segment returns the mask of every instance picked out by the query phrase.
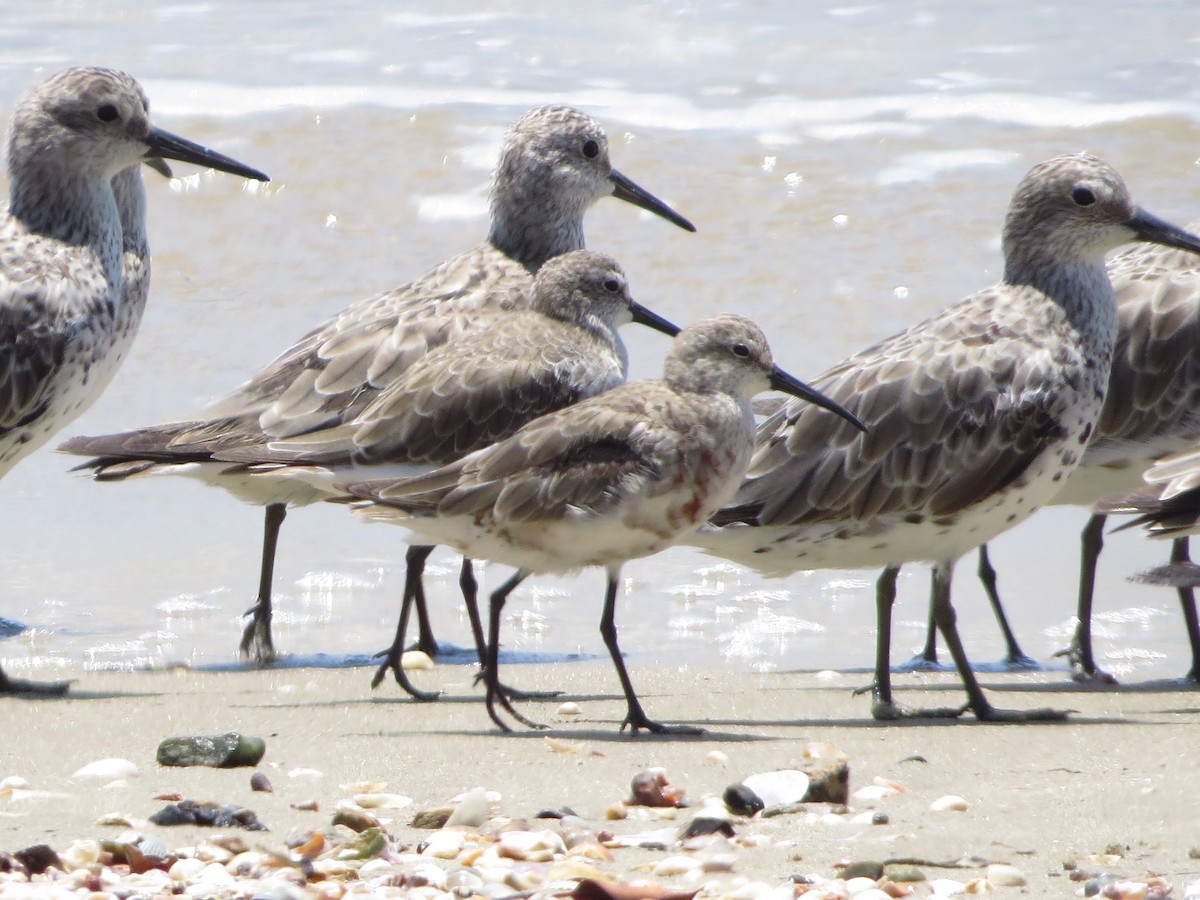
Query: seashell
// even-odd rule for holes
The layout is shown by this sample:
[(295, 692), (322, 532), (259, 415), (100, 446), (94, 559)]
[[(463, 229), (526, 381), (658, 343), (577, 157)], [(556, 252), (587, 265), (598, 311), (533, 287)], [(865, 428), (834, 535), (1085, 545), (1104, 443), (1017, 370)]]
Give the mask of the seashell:
[(509, 831), (500, 835), (497, 849), (500, 856), (521, 861), (536, 862), (549, 862), (566, 853), (566, 848), (559, 836), (552, 831), (545, 830), (541, 831)]
[(966, 811), (968, 808), (968, 804), (962, 797), (955, 795), (945, 795), (933, 801), (930, 805), (929, 809), (934, 812), (955, 811)]
[(28, 780), (21, 776), (13, 775), (0, 780), (0, 793), (13, 789), (23, 789), (28, 788), (29, 784)]
[(624, 803), (614, 803), (605, 808), (604, 815), (605, 819), (610, 821), (623, 820), (628, 817), (628, 809)]
[(1011, 865), (998, 863), (988, 865), (985, 871), (985, 878), (995, 886), (1020, 887), (1026, 885), (1026, 878), (1019, 869)]
[(357, 877), (362, 880), (367, 881), (378, 878), (389, 877), (397, 873), (399, 869), (395, 863), (385, 859), (377, 857), (366, 861), (357, 871)]
[(483, 889), (484, 881), (475, 873), (465, 868), (462, 868), (446, 873), (444, 880), (444, 888), (449, 891), (461, 897), (469, 897)]
[(78, 769), (69, 777), (73, 780), (96, 780), (111, 781), (119, 779), (126, 779), (138, 777), (140, 773), (137, 766), (130, 761), (118, 758), (106, 758), (88, 764)]
[(933, 879), (927, 882), (931, 890), (931, 896), (951, 896), (963, 893), (966, 886), (963, 882), (951, 879)]
[(22, 789), (13, 788), (9, 795), (10, 803), (37, 802), (45, 801), (74, 799), (74, 795), (60, 792)]
[(319, 803), (315, 800), (310, 800), (290, 804), (290, 807), (298, 811), (319, 811)]
[(250, 785), (251, 790), (255, 792), (273, 792), (273, 787), (268, 777), (264, 774), (260, 772), (256, 772), (251, 776)]
[(412, 798), (403, 795), (392, 793), (359, 793), (352, 797), (354, 803), (365, 809), (399, 809), (409, 807), (413, 802)]
[(415, 887), (431, 887), (440, 890), (444, 889), (446, 882), (447, 874), (440, 866), (423, 861), (414, 865), (408, 873), (409, 884)]
[(651, 874), (656, 877), (673, 877), (687, 874), (701, 869), (702, 863), (694, 858), (685, 856), (672, 856), (664, 859), (654, 865)]
[(556, 715), (563, 717), (582, 717), (583, 711), (577, 702), (568, 701), (561, 704), (556, 711)]
[(631, 781), (631, 798), (626, 802), (633, 806), (658, 807), (677, 807), (682, 805), (685, 790), (670, 784), (664, 768), (656, 767), (641, 771)]
[(650, 849), (659, 849), (664, 850), (674, 845), (676, 838), (676, 831), (672, 826), (654, 831), (615, 836), (610, 845), (625, 847), (640, 847)]
[(403, 653), (401, 657), (401, 666), (404, 671), (432, 671), (435, 667), (434, 660), (427, 654), (423, 651), (417, 650), (410, 650)]
[(131, 828), (138, 827), (138, 821), (119, 813), (108, 813), (98, 818), (94, 824), (100, 826)]
[(187, 857), (178, 860), (167, 870), (172, 881), (186, 883), (194, 882), (204, 870), (208, 864), (201, 860), (191, 857)]
[(317, 769), (302, 767), (296, 767), (287, 772), (288, 778), (320, 778), (324, 777), (324, 773)]
[(969, 881), (962, 887), (962, 894), (977, 894), (990, 893), (995, 890), (994, 886), (985, 878), (977, 878)]
[(463, 794), (446, 822), (446, 826), (462, 826), (477, 827), (482, 825), (487, 821), (489, 810), (489, 801), (488, 792), (482, 787), (477, 787)]
[(741, 783), (761, 799), (766, 808), (802, 802), (808, 791), (810, 780), (806, 774), (797, 770), (779, 770), (777, 771), (755, 774), (743, 779)]
[(455, 859), (466, 843), (464, 835), (456, 831), (444, 829), (431, 833), (429, 837), (418, 846), (418, 852), (422, 855), (442, 859)]
[(860, 891), (856, 892), (852, 890), (850, 895), (856, 900), (893, 900), (892, 896), (888, 893), (876, 887), (872, 885)]
[(704, 762), (709, 765), (714, 765), (727, 766), (729, 762), (728, 755), (719, 750), (713, 750), (706, 754)]
[(71, 869), (82, 869), (99, 861), (101, 850), (99, 842), (94, 840), (75, 840), (59, 854), (60, 860)]
[(580, 752), (582, 745), (576, 742), (571, 742), (547, 736), (544, 740), (546, 746), (551, 752), (561, 754), (576, 753)]

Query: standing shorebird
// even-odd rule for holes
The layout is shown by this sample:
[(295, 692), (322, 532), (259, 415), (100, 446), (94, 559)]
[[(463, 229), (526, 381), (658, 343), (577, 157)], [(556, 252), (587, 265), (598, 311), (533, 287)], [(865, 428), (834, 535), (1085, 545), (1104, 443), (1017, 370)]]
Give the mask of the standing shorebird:
[[(114, 481), (147, 474), (186, 474), (225, 488), (244, 501), (266, 507), (258, 596), (241, 644), (242, 652), (266, 663), (273, 659), (271, 586), (278, 533), (289, 506), (304, 506), (326, 497), (325, 492), (300, 480), (248, 477), (241, 468), (214, 460), (214, 452), (242, 444), (309, 436), (345, 425), (428, 351), (471, 331), (478, 310), (514, 308), (525, 303), (534, 274), (549, 258), (584, 247), (583, 218), (588, 208), (602, 197), (613, 196), (647, 210), (691, 232), (693, 225), (612, 167), (606, 133), (592, 118), (567, 107), (549, 106), (524, 114), (507, 134), (491, 187), (491, 227), (486, 240), (406, 285), (352, 305), (308, 333), (253, 378), (195, 419), (96, 438), (74, 438), (60, 449), (97, 458), (81, 466), (92, 469), (97, 480)], [(429, 549), (412, 547), (409, 558), (415, 569), (406, 580), (406, 597), (420, 591), (419, 569)], [(433, 641), (423, 617), (423, 646)]]
[(889, 665), (891, 611), (900, 564), (920, 559), (934, 562), (934, 615), (965, 684), (969, 707), (978, 718), (1018, 720), (1062, 717), (1054, 710), (1004, 711), (993, 707), (975, 679), (958, 635), (949, 591), (953, 565), (960, 556), (1016, 524), (1052, 498), (1083, 455), (1106, 395), (1116, 329), (1116, 309), (1104, 262), (1106, 252), (1128, 241), (1143, 240), (1200, 252), (1200, 240), (1136, 208), (1118, 172), (1095, 156), (1063, 156), (1035, 166), (1016, 188), (1003, 229), (1004, 279), (929, 320), (855, 355), (824, 374), (814, 385), (858, 415), (870, 429), (862, 436), (808, 406), (792, 404), (762, 423), (748, 477), (734, 499), (692, 543), (773, 576), (803, 569), (885, 567), (877, 585), (877, 647), (873, 714), (880, 719), (904, 715), (893, 703)]
[[(106, 69), (81, 67), (61, 71), (30, 89), (15, 107), (8, 148), (9, 206), (0, 227), (0, 342), (6, 361), (0, 380), (0, 477), (82, 412), (100, 395), (126, 354), (138, 326), (148, 292), (149, 269), (144, 227), (144, 199), (138, 167), (143, 160), (172, 159), (211, 167), (257, 180), (268, 180), (262, 173), (155, 127), (148, 121), (148, 102), (138, 83), (126, 74)], [(63, 693), (65, 683), (40, 685), (13, 679), (0, 672), (0, 692), (31, 691)]]
[[(1108, 394), (1092, 438), (1081, 461), (1051, 504), (1092, 506), (1111, 496), (1131, 492), (1146, 500), (1153, 490), (1140, 490), (1143, 470), (1168, 454), (1186, 450), (1200, 440), (1200, 261), (1191, 252), (1151, 245), (1134, 245), (1113, 256), (1107, 266), (1117, 303), (1118, 327)], [(1094, 510), (1082, 533), (1076, 629), (1068, 653), (1077, 679), (1114, 680), (1096, 666), (1092, 644), (1091, 623), (1096, 570), (1108, 511)], [(1192, 666), (1185, 678), (1200, 682), (1200, 629), (1196, 625), (1195, 602), (1187, 577), (1177, 585), (1192, 648)], [(1154, 535), (1175, 537), (1171, 566), (1154, 571), (1154, 578), (1173, 585), (1172, 572), (1188, 561), (1188, 538), (1182, 529), (1154, 528)], [(984, 544), (980, 549), (980, 572), (1003, 630), (1011, 636), (1001, 610), (994, 573)], [(1171, 466), (1153, 469), (1155, 481), (1173, 482), (1181, 462), (1177, 460)], [(931, 627), (920, 661), (936, 662), (936, 633)], [(1137, 512), (1114, 499), (1112, 512)], [(1014, 661), (1015, 640), (1008, 636), (1010, 662)], [(1199, 219), (1186, 226), (1191, 231), (1200, 230)]]
[(621, 566), (628, 560), (648, 556), (675, 543), (696, 528), (733, 495), (750, 459), (754, 430), (751, 397), (769, 388), (786, 392), (856, 420), (837, 405), (774, 366), (765, 338), (754, 322), (729, 314), (706, 319), (679, 332), (665, 361), (663, 379), (626, 384), (528, 423), (511, 437), (425, 475), (399, 481), (378, 481), (345, 485), (349, 493), (373, 502), (360, 510), (369, 517), (395, 521), (464, 555), (514, 565), (518, 571), (490, 596), (486, 678), (488, 714), (502, 730), (510, 730), (495, 708), (497, 700), (518, 722), (537, 727), (514, 709), (501, 692), (498, 677), (499, 625), (507, 595), (531, 574), (568, 572), (591, 566), (605, 566), (608, 581), (600, 629), (628, 701), (622, 729), (695, 733), (695, 729), (666, 727), (647, 718), (633, 689), (617, 643), (615, 604)]
[[(512, 310), (488, 309), (475, 313), (474, 330), (434, 349), (415, 362), (351, 421), (337, 428), (289, 438), (236, 445), (214, 453), (219, 459), (243, 465), (248, 475), (269, 478), (301, 478), (337, 496), (333, 481), (421, 474), (506, 438), (532, 420), (624, 383), (629, 361), (617, 328), (632, 321), (673, 336), (680, 330), (633, 300), (622, 268), (607, 254), (584, 250), (560, 255), (546, 262), (535, 276), (530, 299)], [(402, 687), (419, 700), (436, 697), (410, 685), (400, 661), (412, 597), (407, 595), (388, 660), (379, 668), (372, 685), (376, 687), (390, 668)], [(485, 664), (485, 643), (473, 581), (463, 589), (480, 664)]]

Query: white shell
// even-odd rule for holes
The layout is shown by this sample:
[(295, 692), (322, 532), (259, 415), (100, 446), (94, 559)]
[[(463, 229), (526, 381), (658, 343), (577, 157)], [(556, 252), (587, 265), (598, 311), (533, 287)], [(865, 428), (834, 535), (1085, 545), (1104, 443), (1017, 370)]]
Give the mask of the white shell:
[(945, 795), (933, 801), (930, 805), (930, 810), (935, 812), (954, 811), (965, 811), (969, 808), (967, 803), (962, 797), (955, 795)]
[(780, 770), (755, 774), (743, 779), (742, 784), (754, 792), (763, 802), (766, 808), (802, 801), (808, 790), (810, 779), (806, 774), (797, 770)]
[(138, 777), (140, 773), (137, 766), (130, 761), (118, 758), (107, 758), (92, 762), (76, 770), (70, 777), (74, 780), (94, 780), (111, 781)]
[(998, 863), (988, 865), (985, 874), (988, 881), (997, 886), (1016, 887), (1025, 886), (1026, 878), (1019, 869), (1011, 865)]

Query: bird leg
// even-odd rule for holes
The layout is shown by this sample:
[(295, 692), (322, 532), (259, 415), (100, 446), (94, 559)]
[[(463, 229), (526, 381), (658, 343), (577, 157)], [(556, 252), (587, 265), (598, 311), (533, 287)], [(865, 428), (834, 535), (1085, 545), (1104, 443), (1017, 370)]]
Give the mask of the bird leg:
[[(1177, 590), (1192, 652), (1192, 666), (1184, 679), (1195, 683), (1200, 681), (1200, 620), (1198, 620), (1194, 592), (1193, 588), (1180, 586)], [(1185, 536), (1174, 540), (1170, 560), (1171, 564), (1191, 562), (1189, 552), (1189, 538)]]
[(271, 635), (273, 570), (279, 531), (287, 513), (286, 503), (272, 503), (265, 506), (264, 533), (258, 596), (255, 604), (243, 614), (254, 617), (244, 630), (240, 648), (241, 654), (262, 665), (270, 665), (276, 658)]
[[(483, 679), (485, 662), (487, 653), (486, 644), (477, 602), (477, 583), (473, 573), (472, 561), (464, 556), (459, 582), (471, 627), (481, 671), (476, 677), (476, 684)], [(563, 692), (558, 690), (542, 691), (528, 691), (501, 684), (501, 689), (510, 700), (547, 700), (562, 696)]]
[(968, 696), (968, 706), (979, 720), (984, 721), (1005, 722), (1054, 721), (1064, 720), (1069, 712), (1051, 709), (1005, 710), (995, 708), (986, 697), (971, 668), (957, 629), (955, 612), (952, 606), (950, 589), (953, 572), (954, 560), (947, 560), (934, 564), (934, 611), (938, 627), (953, 658)]
[(670, 726), (652, 721), (646, 715), (636, 694), (624, 663), (618, 643), (618, 635), (615, 623), (615, 609), (620, 567), (609, 567), (604, 606), (600, 626), (600, 632), (617, 672), (627, 703), (627, 714), (622, 723), (621, 732), (628, 726), (633, 736), (643, 728), (653, 733), (691, 735), (704, 734), (703, 729), (680, 725)]
[(510, 732), (511, 728), (500, 717), (495, 707), (497, 703), (518, 721), (530, 728), (541, 729), (546, 727), (527, 718), (517, 711), (505, 695), (498, 674), (498, 661), (499, 633), (502, 610), (509, 594), (527, 578), (530, 573), (524, 570), (519, 570), (491, 594), (489, 606), (489, 630), (486, 648), (486, 661), (483, 674), (486, 687), (486, 705), (489, 716), (504, 732)]
[(436, 700), (440, 692), (429, 692), (418, 689), (410, 681), (402, 663), (408, 620), (413, 603), (422, 605), (424, 600), (422, 576), (426, 560), (435, 548), (434, 546), (414, 545), (409, 548), (406, 555), (406, 575), (401, 610), (395, 637), (391, 646), (375, 656), (384, 658), (371, 681), (372, 688), (378, 687), (390, 669), (398, 684), (415, 699), (425, 702)]
[(1096, 572), (1099, 556), (1103, 547), (1103, 528), (1108, 516), (1092, 514), (1081, 535), (1081, 557), (1076, 629), (1067, 652), (1074, 680), (1095, 682), (1102, 684), (1117, 684), (1115, 677), (1097, 668), (1094, 660), (1091, 624)]

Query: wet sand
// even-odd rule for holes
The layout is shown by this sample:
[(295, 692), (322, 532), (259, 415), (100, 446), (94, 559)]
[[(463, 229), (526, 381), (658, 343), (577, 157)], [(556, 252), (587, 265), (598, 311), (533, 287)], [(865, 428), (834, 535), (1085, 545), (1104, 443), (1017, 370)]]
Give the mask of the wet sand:
[[(65, 700), (0, 699), (0, 777), (23, 776), (30, 790), (67, 794), (67, 798), (21, 799), (0, 796), (0, 851), (46, 842), (60, 851), (74, 839), (116, 837), (123, 828), (95, 824), (101, 815), (117, 812), (141, 821), (163, 806), (159, 793), (249, 806), (271, 831), (243, 834), (250, 845), (282, 850), (288, 836), (325, 827), (350, 782), (379, 781), (414, 800), (411, 808), (381, 811), (393, 840), (412, 847), (430, 834), (411, 825), (413, 811), (439, 807), (476, 785), (501, 794), (497, 813), (531, 819), (542, 808), (568, 806), (594, 826), (620, 834), (662, 828), (661, 814), (637, 810), (625, 821), (605, 822), (605, 809), (629, 795), (630, 779), (646, 767), (661, 766), (694, 803), (747, 775), (794, 765), (809, 740), (833, 744), (850, 758), (851, 813), (824, 819), (802, 813), (733, 823), (739, 836), (766, 835), (760, 846), (737, 846), (733, 873), (715, 874), (708, 894), (719, 895), (741, 878), (779, 887), (803, 872), (831, 879), (845, 860), (920, 859), (932, 864), (971, 856), (1017, 866), (1034, 896), (1074, 896), (1081, 885), (1070, 880), (1064, 864), (1141, 879), (1153, 871), (1168, 876), (1178, 898), (1197, 876), (1195, 799), (1200, 783), (1193, 760), (1200, 694), (1177, 683), (1134, 684), (1117, 690), (1080, 688), (1058, 673), (982, 676), (996, 705), (1010, 707), (1053, 706), (1077, 711), (1063, 724), (1004, 725), (926, 720), (884, 725), (869, 719), (869, 699), (850, 692), (867, 679), (859, 673), (754, 674), (634, 667), (631, 673), (650, 718), (702, 725), (708, 732), (699, 738), (621, 735), (616, 728), (625, 708), (608, 665), (591, 663), (505, 667), (505, 679), (519, 687), (566, 690), (562, 699), (521, 702), (521, 710), (553, 728), (502, 735), (488, 721), (469, 667), (451, 665), (413, 674), (420, 685), (445, 690), (444, 700), (429, 705), (408, 701), (392, 683), (371, 691), (368, 669), (287, 669), (241, 672), (88, 673)], [(218, 733), (233, 730), (262, 736), (268, 748), (258, 768), (275, 785), (273, 794), (250, 792), (251, 769), (162, 768), (154, 763), (157, 743), (169, 735)], [(898, 700), (908, 705), (954, 705), (962, 696), (953, 674), (897, 675)], [(605, 873), (698, 887), (699, 883), (651, 875), (651, 867), (680, 849), (618, 849), (598, 867)], [(116, 788), (69, 779), (80, 766), (110, 756), (136, 763), (141, 775)], [(172, 848), (192, 845), (214, 829), (145, 827)], [(878, 776), (903, 784), (907, 792), (868, 802), (852, 796)], [(921, 866), (927, 877), (967, 881), (985, 874), (981, 865), (962, 870)], [(932, 812), (929, 804), (947, 794), (964, 798), (966, 811)], [(886, 813), (887, 824), (851, 824), (848, 820), (864, 810)], [(566, 720), (555, 713), (564, 700), (577, 701), (583, 716)], [(694, 812), (683, 808), (671, 814), (681, 828)], [(292, 805), (317, 800), (316, 812), (292, 809)]]

